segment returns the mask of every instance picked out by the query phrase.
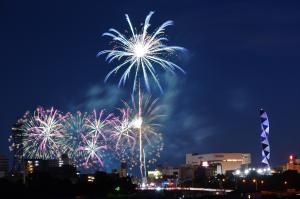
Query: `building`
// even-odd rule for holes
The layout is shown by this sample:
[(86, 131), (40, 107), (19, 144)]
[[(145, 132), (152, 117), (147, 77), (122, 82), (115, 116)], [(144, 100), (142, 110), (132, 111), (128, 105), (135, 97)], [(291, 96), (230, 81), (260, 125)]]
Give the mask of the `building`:
[(7, 175), (8, 171), (8, 159), (4, 156), (0, 154), (0, 178), (3, 177), (5, 177)]
[(180, 171), (179, 167), (167, 166), (163, 166), (165, 167), (161, 167), (160, 172), (161, 170), (162, 175), (167, 178), (177, 178), (179, 177), (179, 173)]
[(283, 171), (290, 170), (294, 170), (298, 172), (299, 174), (300, 172), (300, 159), (293, 155), (290, 155), (288, 161), (283, 167)]
[(58, 163), (60, 168), (61, 167), (65, 165), (72, 165), (72, 163), (68, 155), (66, 154), (62, 154), (61, 157), (60, 156)]
[(224, 174), (228, 171), (232, 171), (238, 169), (239, 169), (243, 166), (247, 166), (247, 165), (251, 164), (251, 155), (248, 153), (218, 153), (202, 154), (194, 153), (192, 154), (186, 154), (186, 165), (199, 166), (203, 166), (216, 165), (216, 173), (219, 174)]
[(153, 180), (155, 180), (162, 179), (162, 175), (161, 171), (160, 171), (156, 169), (152, 171), (149, 170), (147, 173), (148, 179)]
[(202, 186), (206, 184), (209, 180), (215, 176), (215, 169), (216, 171), (215, 165), (206, 166), (198, 165), (184, 165), (180, 167), (179, 178), (179, 184), (182, 186), (193, 186), (191, 187), (198, 186)]
[(123, 178), (121, 177), (127, 177), (127, 163), (125, 162), (121, 162), (120, 169), (118, 171), (119, 177)]
[(25, 160), (25, 173), (27, 177), (27, 180), (36, 180), (38, 181), (44, 177), (45, 175), (52, 179), (54, 179), (53, 178), (62, 180), (66, 179), (72, 181), (70, 182), (75, 183), (78, 181), (77, 170), (75, 166), (68, 164), (68, 158), (63, 158), (63, 162), (65, 162), (65, 164), (61, 164), (61, 157), (58, 161), (58, 159), (46, 160), (37, 159)]
[(23, 149), (22, 145), (23, 141), (23, 132), (22, 127), (25, 122), (26, 122), (26, 118), (28, 113), (25, 113), (25, 114), (22, 118), (18, 119), (16, 123), (13, 126), (11, 130), (11, 134), (9, 138), (10, 146), (9, 148), (10, 150), (13, 154), (12, 169), (12, 173), (16, 174), (18, 173), (22, 173), (24, 169), (23, 166)]
[(52, 160), (48, 160), (32, 159), (29, 159), (25, 160), (25, 170), (26, 174), (38, 173), (39, 172), (48, 172), (53, 168), (59, 167), (59, 160), (54, 159)]

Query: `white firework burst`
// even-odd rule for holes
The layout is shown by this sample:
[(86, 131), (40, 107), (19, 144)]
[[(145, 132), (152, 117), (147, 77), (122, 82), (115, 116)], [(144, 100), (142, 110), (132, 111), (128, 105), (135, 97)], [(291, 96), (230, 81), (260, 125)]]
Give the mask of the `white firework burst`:
[(105, 82), (113, 74), (118, 72), (121, 68), (124, 71), (119, 81), (119, 86), (124, 85), (132, 70), (135, 70), (134, 74), (133, 87), (132, 93), (134, 93), (139, 74), (142, 73), (145, 85), (147, 90), (150, 91), (149, 76), (152, 78), (162, 93), (164, 92), (157, 76), (157, 70), (155, 66), (159, 66), (163, 69), (174, 73), (175, 69), (178, 69), (184, 73), (184, 70), (176, 64), (168, 60), (166, 56), (179, 51), (184, 51), (184, 48), (177, 46), (170, 46), (166, 45), (167, 39), (164, 34), (166, 27), (173, 25), (173, 21), (166, 21), (152, 33), (147, 32), (150, 25), (150, 19), (154, 12), (150, 12), (146, 18), (141, 32), (137, 32), (133, 27), (129, 17), (127, 14), (125, 15), (131, 31), (132, 35), (128, 38), (115, 29), (112, 28), (107, 32), (102, 35), (111, 37), (116, 44), (112, 50), (104, 50), (98, 53), (98, 55), (107, 54), (106, 58), (109, 62), (116, 61), (122, 61), (122, 63), (117, 66), (106, 75)]

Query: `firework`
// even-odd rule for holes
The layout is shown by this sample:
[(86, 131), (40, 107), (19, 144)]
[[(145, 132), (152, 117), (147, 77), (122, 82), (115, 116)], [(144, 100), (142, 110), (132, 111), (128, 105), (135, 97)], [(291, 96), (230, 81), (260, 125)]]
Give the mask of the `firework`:
[(79, 145), (76, 150), (77, 158), (81, 163), (79, 166), (83, 166), (86, 168), (90, 168), (94, 167), (96, 168), (105, 166), (103, 159), (106, 153), (109, 148), (107, 144), (107, 139), (110, 125), (110, 121), (113, 117), (113, 114), (109, 114), (105, 117), (104, 110), (101, 110), (98, 115), (96, 110), (94, 110), (92, 115), (85, 118), (83, 127), (85, 128), (85, 131), (81, 132), (80, 135), (81, 140)]
[(166, 21), (152, 33), (147, 32), (150, 25), (150, 19), (154, 12), (150, 12), (146, 18), (141, 32), (137, 32), (133, 27), (129, 17), (127, 14), (125, 15), (131, 31), (132, 36), (127, 37), (115, 29), (108, 29), (110, 30), (102, 35), (111, 37), (115, 44), (114, 48), (111, 50), (104, 50), (98, 53), (97, 57), (103, 54), (107, 54), (106, 58), (109, 62), (116, 61), (123, 61), (107, 74), (105, 81), (113, 74), (118, 72), (120, 70), (124, 71), (119, 81), (119, 86), (124, 85), (132, 70), (135, 70), (134, 75), (133, 88), (132, 93), (134, 93), (139, 74), (142, 73), (143, 79), (147, 90), (150, 91), (149, 78), (152, 78), (162, 93), (164, 93), (157, 76), (157, 70), (155, 66), (160, 66), (164, 70), (169, 71), (174, 73), (175, 69), (178, 69), (184, 73), (184, 70), (176, 64), (167, 59), (168, 56), (179, 51), (184, 51), (184, 48), (177, 46), (170, 46), (166, 45), (167, 39), (164, 34), (166, 27), (173, 25), (173, 21)]
[(114, 123), (113, 127), (112, 134), (115, 139), (115, 148), (117, 152), (121, 152), (120, 158), (121, 157), (123, 162), (125, 158), (125, 160), (133, 166), (139, 164), (140, 169), (142, 177), (145, 176), (147, 164), (151, 164), (156, 162), (163, 148), (163, 141), (162, 134), (158, 131), (160, 127), (159, 120), (164, 116), (160, 114), (161, 107), (157, 105), (158, 99), (152, 100), (151, 97), (144, 96), (139, 92), (137, 100), (133, 99), (132, 105), (124, 103), (125, 107), (124, 109), (120, 109), (122, 117), (118, 121)]
[(99, 133), (97, 133), (87, 137), (82, 134), (81, 133), (82, 139), (82, 145), (78, 147), (77, 151), (82, 153), (84, 158), (83, 160), (83, 164), (82, 165), (87, 168), (93, 167), (95, 166), (96, 167), (103, 166), (103, 161), (102, 159), (104, 154), (104, 150), (106, 150), (108, 149), (107, 145), (104, 144), (104, 137)]
[(88, 117), (87, 113), (82, 113), (79, 111), (77, 111), (76, 114), (69, 114), (69, 118), (68, 116), (64, 123), (65, 133), (61, 141), (63, 146), (65, 146), (66, 150), (65, 150), (68, 155), (73, 162), (73, 163), (77, 164), (78, 160), (79, 159), (85, 154), (81, 153), (83, 151), (77, 151), (78, 147), (82, 144), (83, 141), (81, 136), (87, 134), (88, 130), (86, 123), (87, 117)]
[(61, 155), (64, 151), (65, 147), (60, 144), (60, 142), (64, 135), (65, 131), (62, 123), (66, 118), (67, 116), (62, 114), (57, 110), (53, 108), (46, 110), (40, 107), (35, 111), (33, 116), (29, 116), (27, 120), (21, 128), (24, 132), (23, 139), (23, 153), (24, 157), (28, 158), (43, 159), (55, 159)]
[(98, 115), (96, 110), (94, 110), (93, 113), (93, 115), (87, 118), (86, 119), (86, 126), (89, 130), (88, 134), (84, 136), (96, 136), (97, 134), (101, 134), (103, 138), (106, 138), (105, 133), (105, 132), (108, 128), (110, 123), (110, 119), (112, 119), (113, 115), (114, 114), (109, 114), (106, 116), (104, 116), (104, 110), (101, 110)]
[(140, 165), (141, 171), (146, 171), (146, 165), (154, 163), (159, 156), (163, 146), (162, 135), (158, 131), (160, 126), (159, 121), (162, 116), (158, 113), (161, 109), (157, 104), (157, 99), (153, 100), (149, 97), (145, 97), (139, 91), (138, 100), (130, 104), (126, 103), (124, 108), (119, 109), (119, 117), (116, 117), (112, 114), (106, 114), (103, 109), (99, 112), (94, 110), (92, 114), (82, 113), (78, 111), (74, 114), (69, 113), (63, 114), (59, 111), (53, 108), (46, 110), (38, 107), (32, 115), (28, 112), (18, 121), (16, 127), (12, 130), (16, 131), (16, 136), (11, 136), (10, 141), (10, 148), (18, 157), (22, 157), (30, 159), (55, 159), (59, 158), (64, 154), (68, 155), (74, 164), (82, 169), (86, 168), (90, 169), (104, 167), (104, 162), (114, 157), (121, 161), (126, 161), (130, 167)]
[[(151, 96), (146, 96), (142, 95), (139, 88), (139, 92), (136, 98), (133, 98), (132, 109), (133, 109), (131, 126), (135, 130), (138, 141), (138, 146), (136, 147), (138, 152), (141, 176), (146, 176), (146, 171), (147, 163), (152, 164), (157, 161), (160, 156), (160, 152), (163, 148), (162, 134), (158, 132), (158, 131), (161, 126), (159, 122), (164, 115), (160, 114), (162, 107), (158, 106), (158, 99), (152, 100)], [(126, 108), (131, 106), (125, 103)]]
[(119, 117), (114, 118), (111, 122), (111, 126), (110, 137), (111, 138), (110, 142), (114, 151), (115, 156), (121, 161), (126, 162), (127, 162), (129, 166), (132, 166), (136, 164), (135, 158), (131, 158), (134, 151), (134, 148), (136, 144), (136, 137), (135, 133), (132, 128), (131, 123), (132, 117), (131, 119), (131, 114), (132, 110), (129, 108), (122, 108), (124, 109), (119, 109), (119, 113), (120, 113)]

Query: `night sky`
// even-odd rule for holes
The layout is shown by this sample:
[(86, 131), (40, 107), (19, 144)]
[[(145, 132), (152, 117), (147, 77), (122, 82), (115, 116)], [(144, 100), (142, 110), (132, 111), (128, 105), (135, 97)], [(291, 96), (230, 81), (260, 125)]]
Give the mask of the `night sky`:
[(174, 1), (143, 0), (71, 1), (52, 0), (42, 1), (0, 0), (0, 116), (0, 153), (9, 156), (8, 145), (8, 138), (12, 124), (27, 110), (33, 111), (39, 105), (49, 107), (53, 106), (65, 112), (77, 110), (86, 111), (99, 107), (113, 110), (120, 104), (122, 99), (130, 99), (132, 82), (127, 83), (125, 88), (118, 88), (116, 79), (111, 79), (106, 85), (103, 78), (116, 65), (106, 63), (104, 57), (96, 58), (97, 52), (110, 48), (109, 39), (100, 35), (113, 27), (123, 32), (129, 30), (124, 14), (129, 14), (135, 27), (139, 28), (149, 11), (156, 11), (151, 20), (151, 30), (167, 20), (174, 20), (175, 25), (168, 28), (166, 33), (169, 39), (169, 44), (186, 47), (187, 52), (177, 56), (176, 62), (188, 72), (184, 75), (178, 72), (176, 76), (160, 71), (160, 76), (165, 91), (164, 96), (154, 91), (153, 95), (160, 98), (160, 102), (164, 105), (167, 116), (163, 122), (163, 128), (165, 147), (159, 162), (165, 164), (185, 164), (185, 153), (236, 152), (250, 152), (254, 163), (259, 164), (261, 157), (259, 108), (263, 108), (268, 112), (270, 123), (271, 164), (274, 166), (285, 162), (290, 153), (300, 155), (300, 129), (299, 124), (300, 94), (300, 4), (295, 1), (239, 1)]

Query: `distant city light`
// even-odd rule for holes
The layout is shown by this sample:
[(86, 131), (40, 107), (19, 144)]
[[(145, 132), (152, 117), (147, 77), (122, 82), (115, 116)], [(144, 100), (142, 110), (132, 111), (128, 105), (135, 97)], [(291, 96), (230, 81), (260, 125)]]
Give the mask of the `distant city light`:
[(209, 165), (207, 161), (203, 161), (205, 162), (202, 162), (202, 166), (204, 167), (208, 167)]
[(271, 173), (271, 168), (247, 168), (249, 169), (244, 169), (246, 170), (242, 171), (239, 169), (236, 170), (232, 173), (235, 175), (242, 177), (246, 176), (250, 174), (250, 172), (255, 172), (260, 175), (270, 175)]
[(144, 184), (143, 182), (141, 185), (142, 188), (145, 188), (146, 186), (145, 182)]
[(88, 176), (88, 182), (94, 182), (95, 178), (94, 176)]
[(289, 157), (289, 163), (294, 163), (294, 157), (295, 156), (291, 155)]

